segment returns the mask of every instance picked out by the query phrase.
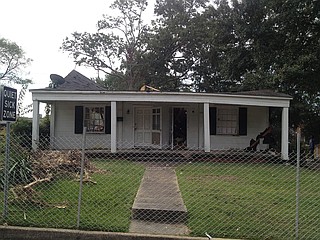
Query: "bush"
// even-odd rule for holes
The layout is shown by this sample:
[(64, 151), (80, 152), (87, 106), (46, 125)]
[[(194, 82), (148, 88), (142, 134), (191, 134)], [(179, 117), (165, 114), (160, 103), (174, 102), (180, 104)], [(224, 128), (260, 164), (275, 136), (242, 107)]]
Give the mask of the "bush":
[[(32, 171), (30, 159), (30, 154), (22, 147), (18, 145), (13, 145), (10, 150), (9, 169), (8, 173), (9, 177), (9, 185), (25, 184), (31, 181), (32, 179)], [(0, 170), (1, 181), (0, 182), (0, 188), (3, 189), (4, 183), (4, 165), (3, 165)]]

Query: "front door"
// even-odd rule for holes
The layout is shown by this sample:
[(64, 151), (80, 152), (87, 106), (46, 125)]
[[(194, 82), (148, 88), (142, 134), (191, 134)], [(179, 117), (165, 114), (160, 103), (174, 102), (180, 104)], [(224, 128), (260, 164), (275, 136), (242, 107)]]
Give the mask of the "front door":
[(184, 108), (173, 108), (173, 146), (178, 147), (186, 147), (187, 145), (187, 110)]
[(161, 108), (143, 107), (135, 107), (134, 127), (134, 131), (135, 147), (154, 147), (158, 148), (161, 147)]

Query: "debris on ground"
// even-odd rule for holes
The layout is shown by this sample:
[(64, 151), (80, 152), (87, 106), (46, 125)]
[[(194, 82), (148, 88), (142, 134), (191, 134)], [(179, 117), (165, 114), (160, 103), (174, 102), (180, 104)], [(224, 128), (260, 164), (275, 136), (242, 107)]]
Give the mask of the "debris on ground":
[[(66, 208), (68, 204), (64, 202), (56, 204), (48, 203), (43, 200), (39, 194), (35, 189), (35, 187), (44, 182), (49, 182), (55, 179), (60, 176), (69, 176), (76, 179), (78, 181), (80, 175), (82, 155), (81, 151), (77, 150), (62, 151), (54, 150), (46, 150), (42, 151), (40, 150), (30, 154), (30, 160), (31, 164), (33, 181), (25, 185), (17, 185), (10, 189), (16, 201), (20, 201), (25, 202), (39, 206), (44, 207), (56, 207), (60, 209)], [(84, 161), (84, 175), (83, 182), (88, 183), (97, 184), (97, 182), (91, 180), (90, 173), (97, 172), (101, 172), (101, 170), (96, 168), (85, 156)]]
[[(68, 173), (71, 174), (75, 174), (80, 173), (81, 167), (81, 163), (82, 155), (81, 151), (77, 150), (62, 151), (54, 150), (49, 150), (45, 151), (38, 151), (34, 152), (31, 156), (32, 167), (33, 171), (33, 175), (37, 178), (46, 178), (50, 173), (53, 177), (58, 174), (64, 174)], [(88, 172), (94, 172), (95, 168), (85, 156), (84, 161), (84, 170)]]

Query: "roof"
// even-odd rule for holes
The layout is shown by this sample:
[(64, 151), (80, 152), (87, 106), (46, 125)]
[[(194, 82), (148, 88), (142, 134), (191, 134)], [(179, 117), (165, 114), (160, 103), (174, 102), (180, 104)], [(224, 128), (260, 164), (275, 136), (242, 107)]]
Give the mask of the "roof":
[[(37, 89), (31, 90), (31, 92), (39, 90), (60, 91), (102, 91), (111, 93), (118, 92), (118, 91), (109, 91), (105, 88), (96, 83), (92, 80), (83, 75), (75, 70), (73, 70), (64, 78), (65, 82), (53, 88)], [(226, 92), (208, 93), (204, 92), (200, 93), (192, 93), (195, 94), (204, 94), (231, 95), (254, 96), (273, 97), (288, 98), (293, 99), (290, 95), (283, 93), (277, 92), (273, 90), (267, 89), (261, 90), (244, 91), (236, 92)], [(188, 94), (188, 92), (168, 92), (168, 94), (179, 94), (183, 95), (184, 93)], [(134, 93), (138, 94), (143, 91), (119, 91), (120, 92)]]
[(65, 83), (61, 84), (54, 88), (47, 88), (45, 89), (50, 90), (69, 91), (95, 91), (106, 90), (106, 89), (96, 83), (80, 73), (75, 70), (72, 70), (65, 78)]
[(278, 92), (268, 89), (265, 89), (261, 90), (246, 91), (238, 92), (232, 92), (228, 94), (236, 95), (240, 95), (257, 96), (265, 96), (276, 97), (280, 97), (291, 98), (291, 96), (287, 94)]
[(100, 86), (96, 83), (73, 69), (65, 78), (65, 82), (55, 88), (35, 89), (29, 90), (32, 94), (32, 99), (42, 102), (70, 101), (77, 102), (136, 102), (143, 103), (147, 102), (160, 103), (198, 103), (219, 104), (251, 106), (286, 107), (289, 107), (292, 97), (286, 94), (280, 93), (270, 90), (261, 90), (237, 92), (221, 92), (217, 93), (197, 92), (167, 92), (131, 91), (110, 91)]

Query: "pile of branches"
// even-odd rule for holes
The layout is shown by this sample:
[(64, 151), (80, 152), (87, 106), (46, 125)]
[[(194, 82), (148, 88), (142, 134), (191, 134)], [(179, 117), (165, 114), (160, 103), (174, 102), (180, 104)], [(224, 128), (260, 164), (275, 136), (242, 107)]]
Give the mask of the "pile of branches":
[[(39, 206), (52, 206), (52, 205), (42, 200), (40, 195), (34, 188), (44, 182), (50, 182), (60, 176), (64, 177), (69, 176), (75, 178), (79, 181), (79, 177), (81, 169), (81, 165), (82, 155), (81, 151), (77, 150), (64, 151), (48, 150), (44, 151), (38, 151), (31, 153), (29, 160), (32, 171), (32, 181), (24, 185), (22, 184), (17, 185), (10, 189), (16, 201), (28, 203), (35, 204)], [(84, 176), (83, 181), (95, 184), (97, 183), (90, 179), (89, 173), (98, 171), (90, 162), (87, 158), (84, 158)], [(57, 204), (53, 207), (61, 207), (61, 204)], [(66, 206), (64, 203), (62, 206)]]
[[(37, 151), (32, 154), (30, 160), (31, 160), (33, 173), (34, 178), (40, 179), (55, 176), (62, 174), (64, 175), (69, 174), (79, 174), (81, 169), (81, 163), (82, 155), (81, 151), (77, 150), (64, 151), (52, 150), (48, 150), (44, 151)], [(94, 171), (94, 167), (86, 157), (84, 159), (84, 172), (90, 172)]]

